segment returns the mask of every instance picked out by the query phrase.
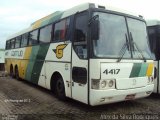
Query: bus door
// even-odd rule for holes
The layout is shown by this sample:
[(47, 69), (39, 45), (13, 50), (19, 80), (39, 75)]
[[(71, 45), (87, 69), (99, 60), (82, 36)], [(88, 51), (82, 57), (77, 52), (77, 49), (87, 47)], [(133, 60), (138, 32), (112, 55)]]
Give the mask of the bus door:
[(84, 103), (88, 103), (88, 83), (87, 85), (88, 77), (88, 68), (87, 51), (87, 20), (88, 16), (86, 12), (84, 12), (75, 15), (75, 19), (74, 36), (72, 52), (72, 98), (82, 102)]

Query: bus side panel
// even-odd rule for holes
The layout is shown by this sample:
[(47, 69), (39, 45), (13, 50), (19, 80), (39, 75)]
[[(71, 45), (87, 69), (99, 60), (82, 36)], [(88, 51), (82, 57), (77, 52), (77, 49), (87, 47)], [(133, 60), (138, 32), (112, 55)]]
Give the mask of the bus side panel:
[(44, 75), (44, 73), (42, 74), (40, 74), (43, 69), (43, 65), (45, 61), (45, 58), (48, 51), (49, 45), (50, 44), (45, 44), (43, 45), (44, 44), (40, 45), (39, 49), (37, 54), (35, 63), (33, 67), (31, 79), (33, 83), (38, 84), (39, 79), (41, 75)]
[(31, 56), (32, 47), (27, 47), (25, 50), (23, 58), (23, 60), (21, 60), (19, 72), (20, 78), (25, 79), (27, 67), (29, 62), (30, 54)]
[(51, 89), (51, 78), (54, 73), (57, 72), (62, 76), (64, 82), (65, 92), (67, 97), (71, 97), (71, 43), (69, 42), (61, 42), (57, 43), (51, 43), (49, 48), (48, 51), (46, 58), (45, 57), (46, 62), (44, 63), (46, 80), (46, 87), (47, 89)]
[(39, 46), (32, 46), (32, 50), (30, 55), (29, 62), (26, 69), (25, 79), (31, 82), (32, 78), (31, 80), (32, 75), (36, 74), (32, 72), (34, 64), (35, 64), (37, 53), (38, 55)]
[(24, 48), (17, 48), (19, 49), (7, 50), (5, 52), (5, 64), (7, 72), (10, 73), (11, 66), (12, 64), (13, 70), (14, 75), (15, 73), (15, 67), (17, 66), (19, 73), (20, 78), (24, 78), (22, 74), (23, 73), (21, 67), (22, 65), (23, 67), (22, 61), (25, 61), (23, 60), (26, 52), (30, 52)]
[(71, 85), (72, 85), (70, 81), (70, 76), (71, 72), (70, 74), (71, 69), (69, 68), (71, 68), (71, 64), (69, 63), (52, 62), (51, 62), (47, 62), (45, 63), (46, 71), (46, 85), (47, 89), (51, 89), (51, 83), (50, 85), (51, 81), (51, 78), (53, 74), (53, 73), (57, 72), (61, 74), (62, 78), (64, 83), (65, 91), (67, 97), (71, 97)]
[(43, 46), (43, 44), (38, 46), (34, 46), (32, 47), (32, 51), (31, 53), (29, 62), (27, 68), (27, 72), (25, 78), (29, 81), (30, 81), (35, 84), (38, 84), (39, 79), (40, 75), (44, 62), (47, 52), (48, 52), (49, 44), (44, 44)]

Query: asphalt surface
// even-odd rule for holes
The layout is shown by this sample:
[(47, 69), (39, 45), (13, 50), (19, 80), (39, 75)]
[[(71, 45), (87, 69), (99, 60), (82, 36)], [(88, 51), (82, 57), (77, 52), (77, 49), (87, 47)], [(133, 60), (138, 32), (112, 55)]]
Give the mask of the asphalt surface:
[(61, 101), (56, 98), (52, 93), (51, 91), (45, 89), (27, 82), (23, 80), (21, 81), (16, 80), (12, 78), (3, 76), (0, 76), (0, 120), (57, 120), (65, 120), (82, 120), (104, 120), (102, 119), (124, 120), (137, 119), (141, 120), (145, 119), (150, 120), (159, 120), (160, 118), (160, 95), (153, 94), (149, 97), (141, 99), (131, 101), (127, 101), (111, 104), (92, 107), (71, 99), (67, 99), (67, 101)]

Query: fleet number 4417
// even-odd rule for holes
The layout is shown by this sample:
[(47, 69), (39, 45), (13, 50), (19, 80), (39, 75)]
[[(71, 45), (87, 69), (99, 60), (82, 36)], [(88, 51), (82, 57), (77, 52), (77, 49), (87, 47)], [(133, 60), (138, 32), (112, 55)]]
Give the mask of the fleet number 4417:
[(119, 74), (120, 70), (121, 69), (107, 69), (102, 73), (107, 74)]

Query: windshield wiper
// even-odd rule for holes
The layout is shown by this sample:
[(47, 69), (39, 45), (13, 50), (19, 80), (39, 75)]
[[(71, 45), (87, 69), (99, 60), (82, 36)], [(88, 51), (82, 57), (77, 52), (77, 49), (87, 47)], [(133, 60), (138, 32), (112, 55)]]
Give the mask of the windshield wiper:
[(142, 58), (144, 61), (145, 62), (146, 62), (146, 58), (144, 56), (142, 52), (137, 45), (133, 40), (132, 33), (130, 32), (131, 45), (132, 46), (131, 49), (132, 47), (132, 52), (135, 52), (134, 44), (135, 46), (140, 54), (141, 54)]
[(95, 20), (100, 17), (98, 16), (100, 15), (96, 15), (94, 16), (89, 20), (88, 25), (89, 25)]
[(120, 62), (124, 55), (127, 49), (129, 52), (129, 42), (127, 37), (127, 33), (126, 35), (125, 33), (126, 43), (125, 42), (119, 53), (119, 57), (117, 61), (118, 62)]

